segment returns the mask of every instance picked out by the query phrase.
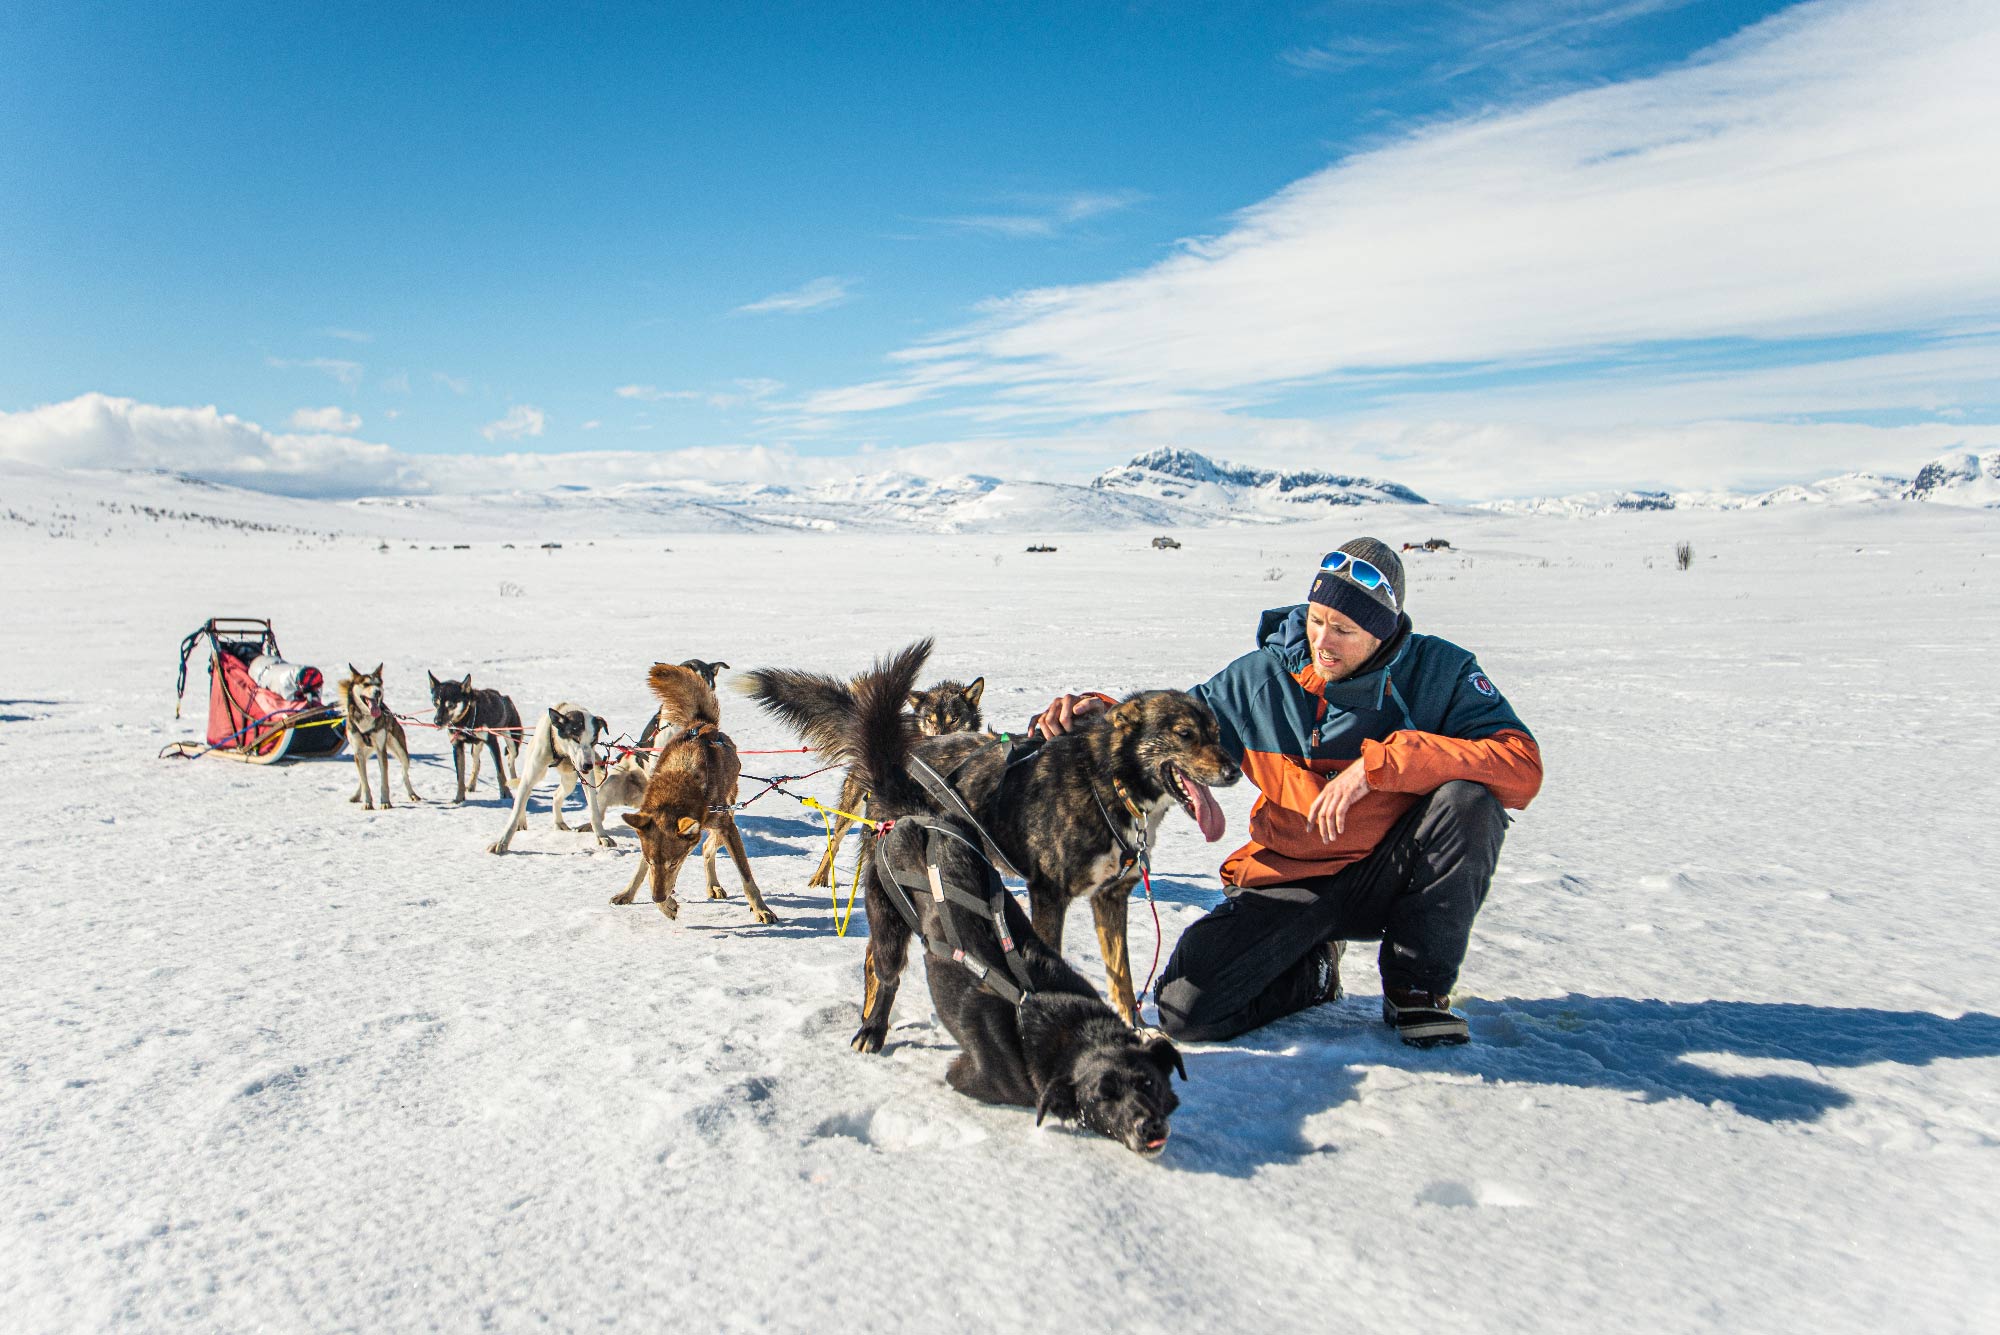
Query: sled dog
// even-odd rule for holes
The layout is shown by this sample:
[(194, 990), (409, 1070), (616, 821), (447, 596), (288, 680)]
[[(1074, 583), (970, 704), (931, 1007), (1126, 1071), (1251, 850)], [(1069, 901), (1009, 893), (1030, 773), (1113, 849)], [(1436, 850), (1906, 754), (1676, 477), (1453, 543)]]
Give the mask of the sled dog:
[(439, 680), (434, 673), (429, 675), (436, 727), (449, 730), (458, 789), (454, 804), (463, 803), (467, 793), (477, 787), (480, 747), (490, 749), (502, 800), (512, 801), (509, 779), (520, 748), (521, 718), (512, 700), (497, 690), (473, 688), (470, 674), (460, 680)]
[(512, 812), (505, 832), (487, 851), (496, 854), (506, 854), (513, 834), (526, 828), (526, 809), (531, 791), (552, 766), (556, 771), (557, 790), (552, 806), (555, 829), (567, 831), (562, 808), (573, 787), (583, 786), (589, 826), (601, 847), (615, 847), (614, 841), (603, 831), (604, 784), (611, 768), (598, 755), (597, 742), (610, 729), (604, 720), (582, 706), (565, 702), (551, 707), (537, 724), (518, 771)]
[[(966, 685), (950, 680), (940, 681), (923, 691), (912, 692), (907, 703), (920, 734), (927, 737), (984, 730), (980, 705), (984, 683), (983, 675)], [(836, 817), (827, 849), (808, 884), (814, 887), (831, 885), (837, 849), (854, 822), (849, 815)], [(845, 778), (837, 806), (840, 811), (864, 816), (867, 811), (866, 787), (851, 770)]]
[(703, 863), (709, 899), (726, 899), (715, 869), (719, 845), (726, 844), (743, 884), (744, 896), (757, 923), (774, 924), (777, 916), (766, 906), (754, 878), (730, 809), (737, 795), (741, 765), (733, 742), (719, 730), (719, 701), (700, 673), (688, 667), (655, 663), (647, 678), (672, 731), (662, 728), (660, 748), (637, 812), (626, 812), (622, 819), (638, 831), (644, 857), (625, 889), (611, 899), (612, 904), (630, 904), (642, 879), (650, 872), (652, 899), (669, 919), (677, 916), (679, 904), (672, 891), (683, 862), (706, 830)]
[(411, 802), (423, 801), (410, 784), (408, 745), (404, 727), (383, 701), (383, 664), (366, 674), (349, 663), (349, 676), (338, 684), (347, 736), (359, 774), (359, 787), (349, 802), (364, 802), (367, 810), (375, 809), (367, 771), (367, 759), (371, 753), (379, 757), (383, 807), (392, 807), (388, 769), (391, 756), (400, 762), (403, 785)]
[[(1224, 819), (1208, 788), (1236, 783), (1242, 772), (1222, 747), (1214, 713), (1191, 694), (1173, 689), (1136, 693), (1102, 714), (1087, 716), (1071, 732), (1045, 742), (1008, 744), (987, 734), (960, 734), (914, 740), (911, 753), (945, 779), (995, 843), (999, 853), (1027, 883), (1035, 933), (1053, 951), (1061, 950), (1065, 916), (1072, 900), (1090, 898), (1113, 1003), (1129, 1024), (1139, 1020), (1127, 940), (1128, 898), (1139, 881), (1138, 854), (1149, 848), (1167, 811), (1178, 803), (1211, 841), (1222, 836)], [(840, 692), (817, 684), (806, 690), (800, 674), (751, 674), (749, 693), (798, 727), (816, 747), (828, 734), (825, 718), (851, 711)], [(888, 1016), (885, 1006), (865, 1021), (864, 1038), (878, 1046)]]
[[(952, 1088), (983, 1102), (1036, 1107), (1038, 1123), (1048, 1116), (1080, 1123), (1145, 1155), (1157, 1154), (1167, 1143), (1169, 1117), (1178, 1105), (1170, 1076), (1187, 1077), (1177, 1048), (1166, 1036), (1139, 1036), (1037, 932), (973, 842), (940, 834), (926, 838), (910, 817), (954, 817), (939, 807), (907, 769), (913, 751), (938, 744), (920, 740), (901, 711), (931, 646), (925, 639), (849, 684), (829, 676), (778, 669), (753, 672), (749, 691), (762, 705), (797, 727), (817, 750), (852, 764), (866, 785), (877, 815), (906, 823), (890, 831), (881, 857), (909, 861), (917, 854), (936, 871), (935, 887), (985, 887), (987, 901), (1000, 905), (1014, 960), (997, 922), (939, 894), (910, 896), (924, 939), (958, 946), (979, 970), (1026, 981), (1018, 1002), (984, 988), (970, 966), (926, 950), (926, 978), (935, 1011), (962, 1049), (946, 1072)], [(862, 1025), (852, 1044), (859, 1051), (879, 1052), (913, 933), (889, 894), (877, 856), (868, 857), (863, 874), (870, 936), (865, 962)], [(978, 838), (969, 824), (956, 827)]]
[[(711, 689), (715, 688), (718, 674), (731, 666), (726, 662), (711, 662), (693, 658), (683, 661), (678, 665), (699, 674)], [(661, 728), (668, 725), (664, 705), (645, 724), (637, 744), (639, 748), (651, 748)]]

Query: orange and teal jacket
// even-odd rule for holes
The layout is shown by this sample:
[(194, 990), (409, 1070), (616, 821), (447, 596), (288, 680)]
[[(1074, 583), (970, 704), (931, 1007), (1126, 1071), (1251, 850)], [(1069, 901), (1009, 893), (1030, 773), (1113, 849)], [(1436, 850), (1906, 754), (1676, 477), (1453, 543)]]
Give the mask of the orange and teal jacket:
[[(1470, 652), (1445, 640), (1412, 632), (1408, 618), (1362, 673), (1328, 685), (1310, 662), (1303, 605), (1264, 612), (1257, 634), (1257, 647), (1193, 690), (1212, 708), (1220, 723), (1222, 740), (1260, 792), (1250, 815), (1250, 840), (1225, 860), (1220, 875), (1230, 889), (1271, 885), (1329, 874), (1368, 855), (1419, 797), (1454, 779), (1485, 784), (1506, 808), (1523, 809), (1538, 792), (1542, 778), (1541, 754), (1532, 736)], [(1370, 791), (1351, 807), (1339, 838), (1329, 845), (1308, 823), (1305, 815), (1330, 776), (1355, 763), (1363, 764)]]

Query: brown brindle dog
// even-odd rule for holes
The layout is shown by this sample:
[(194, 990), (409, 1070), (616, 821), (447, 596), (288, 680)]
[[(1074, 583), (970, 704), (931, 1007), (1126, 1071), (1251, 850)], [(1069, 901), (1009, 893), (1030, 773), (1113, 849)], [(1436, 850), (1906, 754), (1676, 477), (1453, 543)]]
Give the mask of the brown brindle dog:
[(704, 869), (710, 899), (727, 898), (715, 871), (719, 844), (726, 843), (743, 883), (745, 898), (759, 924), (775, 924), (777, 916), (766, 906), (750, 868), (730, 807), (737, 797), (741, 766), (734, 743), (718, 730), (720, 702), (699, 673), (687, 667), (656, 663), (649, 672), (648, 683), (662, 704), (661, 712), (677, 731), (660, 730), (660, 747), (637, 812), (624, 814), (623, 820), (637, 830), (645, 858), (625, 889), (610, 900), (614, 904), (631, 904), (641, 880), (650, 870), (652, 899), (669, 919), (677, 916), (679, 905), (672, 891), (682, 864), (706, 830)]
[[(908, 704), (919, 734), (925, 737), (983, 732), (984, 726), (980, 705), (984, 683), (983, 675), (966, 684), (944, 679), (926, 690), (910, 692)], [(840, 811), (853, 814), (836, 817), (828, 847), (808, 885), (816, 888), (831, 885), (836, 853), (844, 836), (854, 823), (854, 816), (866, 816), (868, 799), (866, 785), (851, 769), (844, 781), (838, 805)]]

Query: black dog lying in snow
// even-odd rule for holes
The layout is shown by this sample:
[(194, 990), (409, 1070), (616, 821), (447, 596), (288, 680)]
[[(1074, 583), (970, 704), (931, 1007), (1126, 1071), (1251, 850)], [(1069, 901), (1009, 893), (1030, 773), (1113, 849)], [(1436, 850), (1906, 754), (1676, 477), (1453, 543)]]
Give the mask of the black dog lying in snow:
[[(1037, 1119), (1075, 1120), (1148, 1156), (1165, 1148), (1170, 1116), (1178, 1104), (1170, 1076), (1187, 1076), (1178, 1051), (1167, 1037), (1142, 1040), (1075, 969), (1044, 944), (984, 856), (947, 819), (893, 829), (863, 872), (871, 943), (865, 968), (866, 1010), (872, 1010), (883, 981), (901, 976), (912, 933), (884, 880), (882, 862), (889, 861), (898, 882), (923, 886), (934, 864), (939, 885), (957, 889), (975, 902), (999, 906), (1001, 921), (957, 901), (922, 892), (907, 896), (933, 953), (953, 941), (971, 958), (965, 964), (927, 952), (926, 974), (934, 1009), (963, 1050), (946, 1073), (952, 1088), (980, 1101), (1037, 1107)], [(749, 693), (830, 758), (847, 761), (865, 779), (877, 817), (892, 820), (913, 816), (941, 817), (906, 767), (915, 732), (902, 712), (931, 647), (925, 639), (851, 683), (820, 674), (768, 668), (751, 674)], [(981, 985), (981, 974), (1026, 985), (1018, 1004)], [(1002, 923), (1015, 948), (1011, 960), (1002, 940)]]

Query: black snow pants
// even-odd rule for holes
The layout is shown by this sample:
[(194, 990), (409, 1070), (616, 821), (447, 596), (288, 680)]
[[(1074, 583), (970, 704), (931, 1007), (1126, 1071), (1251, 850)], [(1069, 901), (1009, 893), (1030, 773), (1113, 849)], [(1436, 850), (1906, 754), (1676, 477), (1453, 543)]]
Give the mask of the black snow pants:
[(1416, 803), (1369, 856), (1327, 876), (1292, 883), (1242, 890), (1185, 930), (1165, 968), (1157, 994), (1161, 1026), (1173, 1037), (1196, 1041), (1225, 1040), (1316, 1003), (1314, 947), (1333, 940), (1380, 939), (1379, 966), (1384, 983), (1445, 994), (1455, 985), (1474, 921), (1489, 887), (1508, 820), (1498, 801), (1484, 785), (1453, 780)]

